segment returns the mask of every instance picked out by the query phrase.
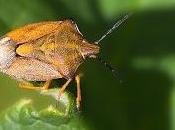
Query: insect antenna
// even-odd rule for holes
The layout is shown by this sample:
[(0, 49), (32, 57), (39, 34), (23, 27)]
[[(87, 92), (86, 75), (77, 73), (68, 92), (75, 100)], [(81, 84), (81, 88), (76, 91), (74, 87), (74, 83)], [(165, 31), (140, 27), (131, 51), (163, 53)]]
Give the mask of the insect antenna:
[(110, 34), (116, 29), (124, 22), (133, 14), (130, 13), (128, 14), (127, 14), (121, 19), (116, 22), (113, 26), (113, 27), (108, 30), (105, 34), (101, 36), (101, 38), (97, 41), (94, 43), (98, 44), (106, 37)]
[(117, 68), (115, 68), (104, 60), (99, 56), (97, 58), (100, 62), (101, 63), (107, 68), (111, 71), (114, 76), (115, 77), (119, 79), (120, 83), (124, 82), (119, 78), (119, 72), (115, 69)]

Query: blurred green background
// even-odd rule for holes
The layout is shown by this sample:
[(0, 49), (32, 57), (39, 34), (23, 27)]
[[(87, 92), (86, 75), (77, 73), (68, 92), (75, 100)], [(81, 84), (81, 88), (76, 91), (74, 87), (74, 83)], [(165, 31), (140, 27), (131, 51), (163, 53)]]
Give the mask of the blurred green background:
[[(175, 130), (175, 44), (175, 31), (174, 27), (175, 21), (175, 0), (0, 0), (0, 34), (2, 35), (15, 28), (29, 23), (50, 20), (58, 20), (67, 18), (71, 18), (77, 23), (80, 30), (87, 40), (93, 41), (98, 40), (102, 34), (117, 21), (120, 17), (127, 12), (133, 12), (133, 16), (111, 35), (101, 42), (101, 56), (120, 70), (119, 76), (124, 82), (120, 84), (118, 79), (113, 76), (102, 64), (95, 60), (88, 60), (80, 67), (85, 76), (82, 79), (82, 92), (83, 98), (82, 107), (82, 114), (87, 121), (96, 129), (107, 130), (105, 129), (114, 130)], [(29, 97), (34, 99), (40, 107), (44, 104), (49, 104), (51, 103), (50, 99), (42, 96), (37, 92), (21, 89), (17, 87), (16, 81), (11, 79), (1, 73), (0, 80), (0, 113), (2, 111), (20, 99), (25, 97)]]

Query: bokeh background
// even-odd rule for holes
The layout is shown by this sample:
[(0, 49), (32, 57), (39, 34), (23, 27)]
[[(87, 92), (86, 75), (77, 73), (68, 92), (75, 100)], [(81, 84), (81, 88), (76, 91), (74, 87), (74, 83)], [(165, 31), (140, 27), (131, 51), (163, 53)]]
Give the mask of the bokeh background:
[[(81, 67), (81, 71), (85, 74), (82, 80), (82, 93), (83, 97), (82, 108), (82, 114), (86, 121), (90, 123), (94, 128), (104, 130), (108, 129), (115, 130), (175, 130), (175, 44), (175, 0), (0, 0), (0, 34), (2, 35), (15, 28), (30, 23), (49, 20), (59, 20), (67, 18), (73, 19), (77, 24), (84, 37), (91, 41), (95, 41), (99, 39), (101, 35), (117, 21), (121, 16), (127, 12), (133, 12), (132, 17), (126, 22), (115, 32), (101, 42), (101, 56), (118, 69), (119, 72), (119, 78), (117, 78), (113, 76), (109, 70), (102, 65), (99, 61), (90, 59), (85, 62)], [(4, 110), (20, 99), (26, 97), (36, 100), (38, 106), (40, 107), (44, 104), (48, 104), (51, 102), (49, 98), (41, 96), (38, 92), (28, 90), (24, 90), (17, 87), (16, 81), (1, 73), (0, 80), (0, 113)], [(120, 78), (123, 82), (121, 84), (118, 79)], [(75, 87), (73, 88), (70, 84), (70, 89), (75, 89)]]

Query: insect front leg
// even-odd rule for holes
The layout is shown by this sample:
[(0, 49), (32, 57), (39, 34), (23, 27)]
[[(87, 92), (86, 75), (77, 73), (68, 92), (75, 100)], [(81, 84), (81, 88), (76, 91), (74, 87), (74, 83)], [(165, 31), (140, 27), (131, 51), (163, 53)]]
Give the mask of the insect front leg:
[(45, 82), (43, 86), (38, 87), (29, 82), (25, 81), (20, 81), (18, 85), (20, 88), (28, 89), (35, 90), (46, 90), (50, 87), (51, 81), (52, 80), (49, 80)]
[(81, 98), (81, 90), (80, 77), (82, 76), (78, 75), (75, 77), (75, 78), (77, 85), (77, 96), (76, 100), (77, 108), (79, 109), (80, 108)]
[(68, 79), (64, 85), (63, 85), (59, 91), (57, 98), (57, 100), (60, 100), (61, 95), (63, 94), (66, 88), (72, 80), (73, 79)]

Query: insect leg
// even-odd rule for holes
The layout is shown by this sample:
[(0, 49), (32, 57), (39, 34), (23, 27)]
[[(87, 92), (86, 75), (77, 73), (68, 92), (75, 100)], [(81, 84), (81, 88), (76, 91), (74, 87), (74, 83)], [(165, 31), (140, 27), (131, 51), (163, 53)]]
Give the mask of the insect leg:
[(77, 85), (77, 96), (76, 101), (78, 110), (80, 108), (81, 96), (81, 90), (80, 79), (80, 75), (77, 75), (75, 78)]
[(68, 79), (64, 85), (63, 85), (59, 91), (59, 93), (57, 97), (57, 100), (59, 100), (61, 96), (64, 92), (64, 91), (69, 84), (72, 80), (73, 79)]
[(49, 87), (51, 83), (51, 80), (47, 80), (49, 81), (46, 81), (42, 87), (37, 87), (32, 84), (32, 83), (26, 81), (22, 81), (18, 83), (20, 84), (18, 86), (21, 88), (35, 90), (47, 90)]
[(49, 80), (45, 82), (43, 86), (44, 87), (40, 87), (43, 88), (41, 89), (48, 90), (50, 86), (52, 80)]

